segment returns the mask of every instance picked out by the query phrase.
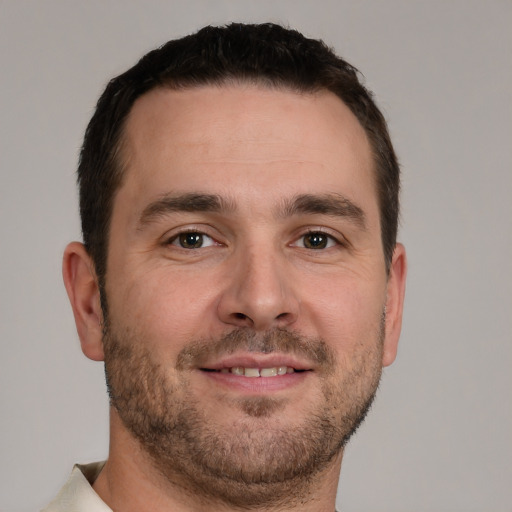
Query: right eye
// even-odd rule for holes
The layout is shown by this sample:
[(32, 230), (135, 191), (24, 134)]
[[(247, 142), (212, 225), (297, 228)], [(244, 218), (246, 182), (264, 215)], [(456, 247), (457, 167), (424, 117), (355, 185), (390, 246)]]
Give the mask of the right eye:
[(184, 249), (198, 249), (211, 246), (216, 245), (216, 243), (212, 238), (205, 234), (199, 232), (192, 231), (188, 232), (183, 232), (170, 239), (168, 243), (172, 245), (180, 247)]

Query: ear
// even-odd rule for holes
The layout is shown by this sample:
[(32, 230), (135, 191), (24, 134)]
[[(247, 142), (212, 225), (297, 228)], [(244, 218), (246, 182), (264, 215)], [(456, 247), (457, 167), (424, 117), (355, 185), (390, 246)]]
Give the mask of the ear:
[(407, 265), (405, 249), (402, 244), (397, 244), (394, 251), (389, 273), (387, 287), (386, 312), (385, 335), (384, 347), (382, 365), (385, 366), (392, 364), (396, 357), (399, 338), (401, 330), (407, 269)]
[(72, 242), (66, 247), (63, 258), (63, 265), (62, 269), (64, 282), (73, 311), (78, 334), (80, 339), (82, 351), (90, 359), (100, 361), (104, 359), (102, 336), (103, 317), (101, 308), (99, 287), (93, 263), (83, 244), (76, 242)]

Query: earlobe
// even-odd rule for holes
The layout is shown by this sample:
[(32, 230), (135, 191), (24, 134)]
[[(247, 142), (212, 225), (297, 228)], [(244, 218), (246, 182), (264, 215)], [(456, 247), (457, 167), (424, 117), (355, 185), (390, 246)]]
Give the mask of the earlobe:
[(102, 330), (103, 320), (100, 299), (100, 293), (97, 279), (93, 263), (83, 244), (76, 242), (72, 242), (65, 249), (62, 269), (64, 282), (72, 308), (83, 353), (92, 360), (100, 361), (104, 359), (102, 339)]
[(396, 357), (402, 322), (407, 266), (405, 247), (401, 244), (397, 244), (394, 251), (388, 278), (387, 290), (386, 311), (385, 337), (382, 364), (384, 367), (392, 364)]

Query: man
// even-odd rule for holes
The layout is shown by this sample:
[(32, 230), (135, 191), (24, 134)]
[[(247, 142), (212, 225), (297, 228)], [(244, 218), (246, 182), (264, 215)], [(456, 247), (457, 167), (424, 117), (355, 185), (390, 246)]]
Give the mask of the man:
[(359, 83), (356, 70), (320, 43), (275, 25), (232, 25), (221, 28), (208, 27), (147, 54), (138, 64), (109, 83), (87, 128), (78, 172), (84, 245), (74, 241), (65, 250), (63, 272), (84, 354), (94, 360), (104, 360), (111, 406), (110, 451), (107, 463), (75, 467), (70, 480), (47, 511), (286, 510), (333, 511), (344, 446), (363, 419), (377, 390), (382, 367), (394, 362), (401, 323), (406, 267), (404, 247), (396, 243), (398, 209), (399, 169), (385, 123), (369, 92)]

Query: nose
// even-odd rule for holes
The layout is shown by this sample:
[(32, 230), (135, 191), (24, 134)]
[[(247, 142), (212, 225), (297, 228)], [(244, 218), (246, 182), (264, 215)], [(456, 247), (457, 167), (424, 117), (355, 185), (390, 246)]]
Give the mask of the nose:
[(294, 291), (294, 284), (287, 265), (276, 256), (262, 251), (255, 252), (241, 256), (230, 271), (226, 286), (223, 290), (218, 306), (218, 315), (222, 322), (239, 327), (250, 327), (258, 331), (262, 331), (277, 327), (286, 327), (297, 321), (299, 310), (299, 301)]

